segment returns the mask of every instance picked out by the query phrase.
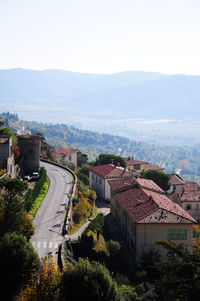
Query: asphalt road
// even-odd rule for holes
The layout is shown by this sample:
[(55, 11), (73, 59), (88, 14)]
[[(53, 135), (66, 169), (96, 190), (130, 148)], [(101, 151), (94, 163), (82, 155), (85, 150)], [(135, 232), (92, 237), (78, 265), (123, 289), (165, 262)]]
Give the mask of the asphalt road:
[(47, 172), (47, 174), (50, 180), (50, 184), (48, 192), (41, 205), (34, 219), (35, 231), (34, 235), (31, 239), (31, 243), (38, 253), (39, 257), (44, 257), (50, 254), (57, 260), (57, 255), (58, 247), (59, 243), (63, 241), (63, 238), (61, 234), (62, 223), (64, 219), (65, 213), (65, 206), (69, 203), (68, 194), (72, 185), (72, 176), (68, 172), (63, 169), (48, 163), (41, 162), (41, 166), (44, 166)]

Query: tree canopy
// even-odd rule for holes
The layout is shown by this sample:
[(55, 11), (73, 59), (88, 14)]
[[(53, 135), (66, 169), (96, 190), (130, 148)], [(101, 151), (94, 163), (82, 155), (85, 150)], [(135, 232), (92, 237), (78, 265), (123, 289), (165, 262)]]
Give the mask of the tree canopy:
[(142, 171), (140, 174), (143, 178), (150, 179), (153, 181), (165, 191), (169, 189), (170, 188), (170, 184), (169, 182), (170, 176), (162, 171), (156, 170), (150, 170), (146, 171)]
[(95, 164), (98, 165), (109, 164), (113, 163), (114, 165), (121, 164), (119, 165), (125, 168), (126, 166), (126, 162), (124, 158), (123, 157), (112, 154), (100, 154), (97, 158)]
[(33, 271), (38, 268), (39, 262), (38, 256), (36, 252), (32, 247), (31, 243), (27, 242), (26, 238), (22, 235), (17, 234), (13, 232), (14, 233), (7, 233), (1, 238), (0, 243), (0, 294), (1, 300), (11, 300), (18, 291), (29, 279)]
[(61, 300), (66, 300), (75, 301), (79, 300), (98, 301), (114, 301), (118, 300), (118, 295), (117, 288), (116, 284), (111, 277), (109, 270), (104, 266), (96, 262), (90, 263), (88, 259), (85, 260), (80, 258), (76, 265), (71, 264), (67, 264), (62, 278), (61, 285)]

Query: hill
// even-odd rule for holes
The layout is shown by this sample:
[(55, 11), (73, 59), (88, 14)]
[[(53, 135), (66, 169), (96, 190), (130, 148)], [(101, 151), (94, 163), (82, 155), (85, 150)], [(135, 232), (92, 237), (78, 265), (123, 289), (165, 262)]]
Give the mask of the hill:
[[(3, 111), (7, 110), (18, 113), (24, 119), (47, 122), (72, 124), (78, 127), (113, 133), (113, 129), (117, 135), (127, 135), (132, 138), (137, 137), (137, 139), (150, 139), (159, 135), (166, 135), (194, 136), (199, 137), (200, 121), (198, 112), (200, 111), (200, 76), (174, 75), (167, 75), (158, 73), (137, 71), (123, 72), (109, 75), (87, 74), (58, 70), (47, 70), (41, 71), (18, 69), (11, 69), (9, 70), (0, 70), (0, 110)], [(165, 142), (169, 139), (166, 137)]]
[(200, 144), (192, 147), (190, 146), (170, 146), (162, 145), (162, 146), (129, 140), (128, 138), (106, 134), (102, 134), (86, 130), (79, 129), (63, 124), (57, 124), (57, 125), (34, 122), (30, 122), (24, 121), (25, 127), (33, 133), (41, 132), (45, 136), (47, 141), (52, 145), (59, 147), (65, 147), (78, 149), (89, 155), (89, 159), (93, 160), (101, 153), (111, 153), (125, 157), (132, 156), (138, 159), (143, 160), (155, 165), (158, 165), (164, 168), (166, 173), (173, 173), (180, 169), (181, 169), (181, 176), (186, 180), (194, 180), (200, 182), (200, 169), (199, 164)]

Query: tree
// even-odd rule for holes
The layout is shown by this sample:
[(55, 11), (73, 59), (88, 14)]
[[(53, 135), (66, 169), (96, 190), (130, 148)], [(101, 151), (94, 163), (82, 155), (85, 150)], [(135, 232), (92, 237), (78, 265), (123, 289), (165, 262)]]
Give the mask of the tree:
[(17, 297), (17, 301), (51, 301), (55, 299), (55, 298), (58, 294), (58, 289), (61, 278), (61, 274), (59, 270), (59, 268), (55, 263), (52, 257), (47, 257), (49, 258), (42, 258), (40, 262), (40, 265), (38, 270), (32, 274), (31, 278), (29, 281), (27, 286), (21, 290), (19, 296)]
[(96, 160), (96, 165), (110, 164), (113, 163), (114, 165), (121, 164), (119, 165), (125, 168), (126, 166), (126, 162), (124, 158), (123, 157), (112, 154), (100, 154)]
[(88, 159), (88, 155), (79, 151), (78, 150), (77, 157), (77, 163), (78, 167), (80, 167), (85, 164), (87, 163)]
[(34, 232), (34, 229), (31, 217), (25, 213), (24, 204), (24, 195), (23, 193), (27, 190), (28, 186), (26, 182), (15, 179), (1, 179), (0, 182), (1, 201), (0, 204), (0, 234), (2, 235), (8, 232), (15, 232), (26, 235), (27, 239), (30, 239)]
[(36, 252), (31, 245), (22, 234), (19, 235), (15, 233), (7, 233), (0, 239), (0, 289), (0, 299), (10, 301), (13, 297), (24, 284), (26, 284), (34, 270), (38, 269), (39, 261), (38, 256)]
[(119, 300), (117, 285), (111, 277), (109, 270), (104, 266), (99, 263), (95, 262), (90, 263), (88, 259), (85, 260), (80, 258), (76, 265), (71, 264), (67, 264), (63, 273), (61, 284), (61, 300), (65, 301), (66, 300), (75, 301), (79, 300), (98, 301), (113, 301)]
[(3, 135), (8, 136), (12, 136), (13, 140), (14, 145), (16, 141), (16, 137), (14, 132), (9, 128), (3, 127), (3, 125), (1, 122), (0, 129), (0, 136), (5, 136)]
[(161, 269), (163, 277), (158, 281), (156, 285), (156, 289), (161, 300), (166, 300), (164, 301), (173, 300), (186, 300), (188, 301), (199, 300), (200, 290), (200, 251), (197, 247), (191, 252), (188, 251), (186, 247), (182, 244), (176, 244), (170, 241), (158, 241), (157, 243), (163, 246), (168, 252), (168, 262), (161, 265)]
[(170, 184), (169, 182), (170, 176), (162, 171), (156, 170), (149, 170), (147, 171), (143, 171), (139, 174), (144, 178), (147, 179), (151, 179), (153, 181), (165, 191), (166, 191), (170, 188)]

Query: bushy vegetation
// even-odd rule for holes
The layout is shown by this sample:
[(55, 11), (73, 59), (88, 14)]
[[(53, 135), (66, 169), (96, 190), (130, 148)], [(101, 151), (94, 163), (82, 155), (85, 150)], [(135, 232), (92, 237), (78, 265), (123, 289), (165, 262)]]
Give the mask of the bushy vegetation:
[(36, 199), (40, 193), (46, 181), (47, 175), (46, 176), (46, 171), (44, 167), (42, 167), (40, 171), (40, 177), (35, 186), (33, 190), (29, 190), (26, 196), (25, 205), (25, 209), (29, 212), (33, 206), (33, 205), (36, 200)]
[(126, 162), (124, 158), (123, 157), (112, 154), (100, 154), (97, 158), (95, 163), (96, 165), (111, 164), (111, 163), (115, 165), (116, 165), (120, 164), (119, 165), (125, 168), (126, 166)]
[(162, 171), (156, 170), (149, 170), (147, 171), (142, 171), (140, 174), (143, 178), (152, 180), (153, 181), (160, 187), (165, 191), (167, 191), (170, 187), (170, 182), (169, 184), (170, 176)]

